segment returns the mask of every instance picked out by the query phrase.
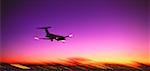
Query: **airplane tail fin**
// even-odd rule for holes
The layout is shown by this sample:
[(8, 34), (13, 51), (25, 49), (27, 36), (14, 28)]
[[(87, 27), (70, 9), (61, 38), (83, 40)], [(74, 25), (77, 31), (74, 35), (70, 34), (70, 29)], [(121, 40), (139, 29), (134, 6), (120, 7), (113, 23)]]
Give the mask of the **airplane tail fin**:
[(40, 27), (36, 29), (44, 29), (47, 36), (49, 33), (48, 28), (52, 28), (49, 26), (45, 27)]

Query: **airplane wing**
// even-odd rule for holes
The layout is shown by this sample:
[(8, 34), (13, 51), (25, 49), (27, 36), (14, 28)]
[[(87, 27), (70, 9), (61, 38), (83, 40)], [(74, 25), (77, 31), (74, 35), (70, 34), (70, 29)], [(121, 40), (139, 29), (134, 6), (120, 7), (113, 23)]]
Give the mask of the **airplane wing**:
[(33, 38), (36, 40), (44, 39), (45, 40), (49, 40), (49, 38), (40, 38), (36, 36)]
[(40, 38), (38, 39), (50, 40), (49, 38)]

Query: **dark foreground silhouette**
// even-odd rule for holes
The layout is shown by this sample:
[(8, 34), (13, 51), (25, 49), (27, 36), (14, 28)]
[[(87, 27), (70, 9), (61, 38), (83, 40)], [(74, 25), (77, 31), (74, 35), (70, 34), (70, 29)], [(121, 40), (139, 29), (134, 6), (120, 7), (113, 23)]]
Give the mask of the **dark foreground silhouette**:
[(65, 63), (54, 63), (38, 64), (19, 64), (21, 65), (29, 67), (25, 69), (13, 66), (12, 64), (4, 63), (0, 63), (0, 71), (150, 71), (150, 65), (136, 62), (136, 67), (134, 66), (129, 65), (117, 64), (111, 63), (95, 64), (84, 64), (80, 62), (83, 61), (87, 61), (83, 59), (68, 59), (70, 60)]

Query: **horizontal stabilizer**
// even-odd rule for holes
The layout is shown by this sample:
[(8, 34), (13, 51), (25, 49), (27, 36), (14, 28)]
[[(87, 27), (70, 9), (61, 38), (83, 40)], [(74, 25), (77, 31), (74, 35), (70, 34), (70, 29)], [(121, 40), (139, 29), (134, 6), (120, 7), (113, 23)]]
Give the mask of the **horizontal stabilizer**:
[(40, 27), (36, 29), (47, 29), (52, 27), (48, 26), (46, 27)]

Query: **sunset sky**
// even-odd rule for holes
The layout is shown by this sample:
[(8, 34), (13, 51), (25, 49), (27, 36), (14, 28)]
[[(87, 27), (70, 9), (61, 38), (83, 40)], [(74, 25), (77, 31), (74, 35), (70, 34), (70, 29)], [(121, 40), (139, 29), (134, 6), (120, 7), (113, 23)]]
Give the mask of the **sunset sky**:
[[(2, 57), (2, 62), (37, 62), (58, 61), (63, 59), (75, 57), (86, 58), (94, 61), (107, 62), (112, 62), (127, 63), (133, 61), (145, 62), (147, 63), (150, 57), (150, 51), (148, 45), (148, 0), (7, 0), (3, 0), (2, 11), (2, 31), (1, 35), (2, 43), (1, 51)], [(49, 26), (53, 27), (48, 31), (61, 35), (68, 35), (72, 33), (74, 37), (66, 39), (66, 43), (58, 42), (56, 41), (52, 42), (48, 40), (35, 40), (34, 37), (35, 36), (45, 37), (45, 31), (36, 29), (37, 27), (41, 27), (43, 26)]]

